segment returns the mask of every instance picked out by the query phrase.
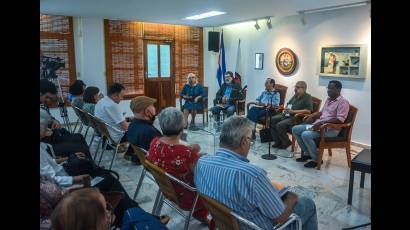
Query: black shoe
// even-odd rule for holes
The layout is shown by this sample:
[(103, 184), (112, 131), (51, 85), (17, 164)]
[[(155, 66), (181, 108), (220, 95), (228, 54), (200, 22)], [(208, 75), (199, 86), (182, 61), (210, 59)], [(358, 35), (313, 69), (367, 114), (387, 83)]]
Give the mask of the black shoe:
[(296, 159), (297, 162), (304, 162), (310, 159), (313, 159), (308, 155), (303, 155), (305, 156)]
[(277, 142), (271, 146), (275, 148), (281, 148), (279, 147), (283, 145), (279, 142)]
[(106, 150), (114, 150), (114, 148), (113, 148), (109, 145), (107, 145), (106, 148)]
[(256, 140), (256, 130), (252, 130), (252, 140)]
[[(304, 165), (305, 167), (310, 168), (315, 168), (317, 165), (318, 164), (314, 161), (310, 161), (305, 164)], [(323, 164), (323, 159), (322, 162)]]

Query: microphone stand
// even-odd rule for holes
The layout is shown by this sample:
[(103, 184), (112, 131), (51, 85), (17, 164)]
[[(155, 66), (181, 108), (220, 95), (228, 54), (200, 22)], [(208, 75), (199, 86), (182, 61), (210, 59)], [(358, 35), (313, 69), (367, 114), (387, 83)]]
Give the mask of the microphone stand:
[[(269, 148), (268, 146), (268, 154), (265, 154), (261, 156), (262, 159), (269, 160), (273, 160), (277, 159), (277, 156), (271, 154), (271, 141), (269, 141), (268, 144)], [(267, 111), (269, 114), (269, 129), (271, 126), (271, 118), (272, 116), (268, 109)], [(273, 108), (272, 105), (272, 96), (271, 94), (270, 102), (271, 108)]]

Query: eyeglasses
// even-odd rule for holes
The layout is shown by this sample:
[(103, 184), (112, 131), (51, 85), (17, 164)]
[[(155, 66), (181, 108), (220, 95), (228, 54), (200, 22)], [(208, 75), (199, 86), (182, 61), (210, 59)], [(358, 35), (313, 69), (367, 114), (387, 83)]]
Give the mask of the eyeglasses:
[(252, 146), (256, 143), (255, 142), (252, 138), (247, 136), (246, 138), (250, 141), (250, 146)]

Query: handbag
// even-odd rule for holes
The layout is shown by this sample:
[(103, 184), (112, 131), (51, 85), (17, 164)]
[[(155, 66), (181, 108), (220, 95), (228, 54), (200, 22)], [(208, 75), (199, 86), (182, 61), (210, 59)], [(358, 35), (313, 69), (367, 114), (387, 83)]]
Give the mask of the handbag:
[(125, 214), (124, 214), (122, 223), (121, 230), (135, 230), (133, 229), (142, 230), (164, 230), (168, 229), (165, 225), (160, 222), (159, 218), (156, 217), (151, 214), (146, 212), (140, 208), (134, 208), (136, 207), (128, 209), (127, 210)]
[(260, 130), (260, 135), (261, 143), (272, 142), (273, 140), (273, 139), (270, 128), (265, 128)]

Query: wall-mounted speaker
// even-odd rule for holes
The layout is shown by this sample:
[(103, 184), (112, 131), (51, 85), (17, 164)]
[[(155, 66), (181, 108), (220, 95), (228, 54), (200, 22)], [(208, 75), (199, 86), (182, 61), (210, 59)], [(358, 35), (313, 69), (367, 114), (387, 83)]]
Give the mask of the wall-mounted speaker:
[(210, 32), (212, 31), (208, 32), (208, 51), (220, 52), (219, 51), (219, 43), (220, 33), (218, 32)]

